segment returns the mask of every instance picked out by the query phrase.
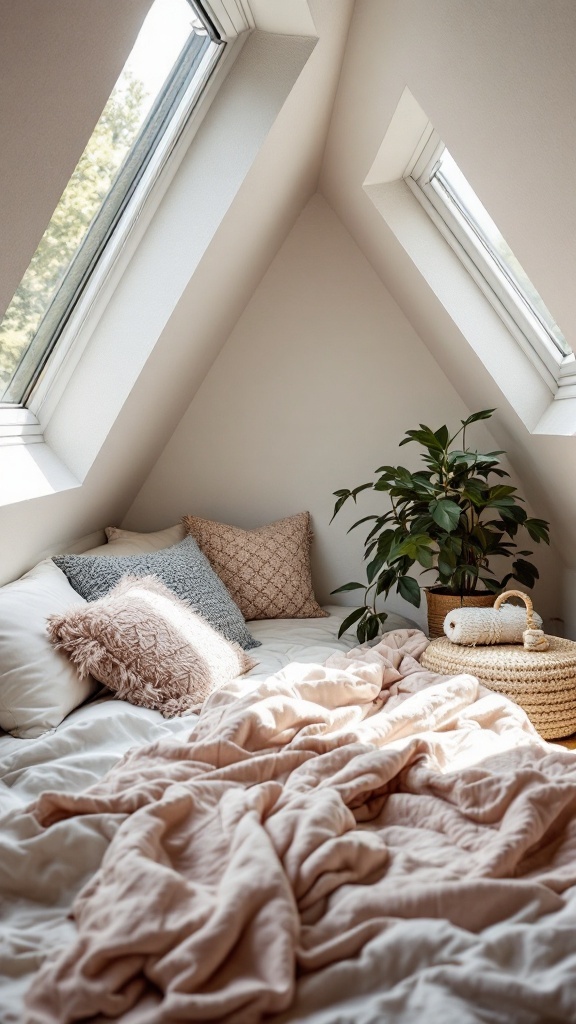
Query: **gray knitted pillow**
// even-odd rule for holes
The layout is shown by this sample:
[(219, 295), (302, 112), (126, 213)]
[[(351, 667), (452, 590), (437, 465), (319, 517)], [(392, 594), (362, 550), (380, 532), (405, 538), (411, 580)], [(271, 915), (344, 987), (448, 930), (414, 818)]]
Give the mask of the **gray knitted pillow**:
[(177, 596), (190, 602), (194, 610), (230, 641), (235, 642), (246, 650), (261, 645), (248, 632), (241, 612), (193, 539), (188, 537), (174, 546), (156, 551), (117, 557), (68, 554), (53, 557), (53, 561), (66, 575), (72, 587), (87, 601), (94, 601), (106, 595), (126, 575), (140, 578), (149, 575), (157, 577)]

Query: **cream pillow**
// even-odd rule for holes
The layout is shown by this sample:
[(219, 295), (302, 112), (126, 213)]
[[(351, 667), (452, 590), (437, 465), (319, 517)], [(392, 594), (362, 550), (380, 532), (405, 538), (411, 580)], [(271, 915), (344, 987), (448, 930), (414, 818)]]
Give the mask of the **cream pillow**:
[(116, 527), (106, 527), (105, 532), (108, 542), (85, 550), (72, 552), (86, 555), (101, 555), (108, 557), (123, 556), (142, 553), (152, 552), (175, 545), (185, 538), (186, 534), (185, 527), (180, 523), (172, 527), (160, 531), (149, 533), (141, 533), (123, 530)]
[(116, 527), (106, 527), (105, 532), (108, 539), (107, 543), (79, 552), (85, 555), (121, 556), (151, 552), (175, 545), (185, 538), (187, 532), (181, 523), (171, 527), (157, 532), (145, 533), (126, 531)]
[(90, 675), (82, 676), (64, 655), (53, 648), (46, 633), (46, 619), (53, 614), (60, 614), (85, 605), (85, 601), (69, 584), (66, 577), (48, 558), (36, 566), (22, 577), (0, 589), (0, 727), (18, 738), (35, 738), (54, 728), (76, 707), (88, 698), (98, 685)]
[(156, 532), (144, 533), (123, 530), (116, 527), (107, 527), (105, 531), (109, 544), (103, 547), (111, 554), (124, 555), (156, 551), (177, 544), (185, 538), (187, 532), (181, 522), (173, 526)]
[(253, 667), (257, 663), (237, 645), (227, 640), (153, 575), (141, 578), (126, 577), (106, 596), (60, 615), (53, 615), (49, 621), (49, 635), (56, 648), (68, 655), (81, 675), (91, 674), (115, 692), (117, 698), (159, 711), (168, 718), (198, 709), (213, 690)]
[(192, 516), (185, 516), (182, 521), (189, 533), (196, 541), (247, 620), (261, 619), (325, 617), (327, 613), (318, 605), (313, 592), (310, 565), (310, 548), (312, 537), (309, 512), (304, 512), (259, 528), (248, 530)]

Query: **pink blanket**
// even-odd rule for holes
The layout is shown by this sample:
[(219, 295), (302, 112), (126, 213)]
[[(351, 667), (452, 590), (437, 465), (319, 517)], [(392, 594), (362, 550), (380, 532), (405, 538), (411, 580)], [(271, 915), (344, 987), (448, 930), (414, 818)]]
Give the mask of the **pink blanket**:
[[(564, 919), (566, 891), (576, 884), (576, 757), (541, 741), (520, 709), (466, 675), (448, 679), (422, 670), (417, 659), (428, 641), (416, 630), (388, 633), (376, 647), (332, 656), (324, 667), (294, 664), (243, 696), (223, 690), (213, 694), (187, 741), (169, 739), (131, 752), (99, 783), (80, 795), (43, 794), (34, 812), (45, 827), (73, 815), (117, 814), (118, 826), (98, 871), (74, 902), (77, 942), (43, 966), (27, 997), (29, 1023), (111, 1019), (145, 1024), (195, 1020), (248, 1024), (267, 1018), (304, 1020), (316, 1008), (372, 991), (372, 1010), (393, 991), (398, 1019), (439, 972), (432, 995), (424, 1000), (431, 1020), (575, 1020), (576, 984), (569, 960), (576, 952), (573, 938), (525, 934), (528, 924)], [(534, 958), (539, 971), (548, 957), (546, 985), (517, 982)], [(505, 945), (490, 967), (489, 936), (505, 923)], [(480, 1001), (487, 1011), (482, 1017), (467, 1016), (464, 1007)], [(381, 963), (369, 959), (375, 949), (387, 951)], [(361, 1019), (335, 1013), (324, 1021)], [(461, 1015), (445, 1016), (454, 999)]]

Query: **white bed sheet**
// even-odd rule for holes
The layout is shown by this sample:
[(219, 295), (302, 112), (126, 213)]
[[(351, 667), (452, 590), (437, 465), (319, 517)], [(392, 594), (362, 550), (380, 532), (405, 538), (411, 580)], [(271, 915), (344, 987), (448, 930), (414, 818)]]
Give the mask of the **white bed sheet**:
[[(0, 1007), (0, 1024), (19, 1024), (22, 1020), (22, 1001), (32, 976), (49, 950), (68, 942), (75, 928), (66, 915), (75, 894), (97, 868), (107, 845), (101, 834), (102, 822), (81, 819), (60, 823), (44, 833), (30, 815), (21, 812), (45, 790), (78, 791), (89, 786), (103, 776), (130, 748), (152, 742), (164, 736), (188, 733), (194, 726), (194, 715), (166, 721), (160, 713), (112, 699), (106, 691), (75, 711), (55, 731), (33, 740), (19, 740), (5, 734), (0, 735)], [(320, 619), (254, 621), (248, 625), (253, 634), (263, 645), (253, 651), (259, 665), (237, 682), (241, 692), (293, 662), (322, 663), (336, 650), (349, 650), (358, 643), (353, 631), (337, 639), (338, 628), (350, 609), (329, 605), (329, 617)], [(415, 627), (411, 621), (391, 613), (386, 625), (388, 629)], [(119, 822), (109, 820), (107, 833), (111, 835)]]

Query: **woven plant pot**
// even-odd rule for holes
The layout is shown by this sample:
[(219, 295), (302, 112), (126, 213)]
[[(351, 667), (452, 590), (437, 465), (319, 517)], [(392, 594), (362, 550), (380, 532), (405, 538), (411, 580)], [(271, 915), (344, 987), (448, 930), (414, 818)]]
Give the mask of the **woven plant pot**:
[(461, 597), (457, 595), (446, 595), (433, 590), (425, 589), (428, 611), (428, 635), (433, 639), (444, 635), (443, 625), (445, 617), (451, 611), (462, 606), (479, 607), (490, 607), (494, 605), (495, 595), (490, 593), (480, 593)]

